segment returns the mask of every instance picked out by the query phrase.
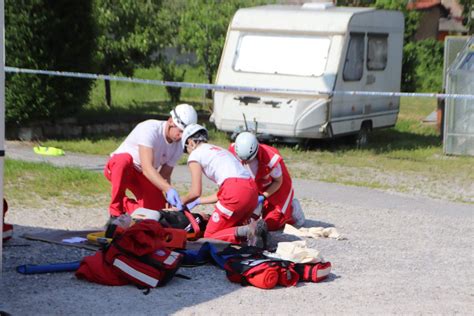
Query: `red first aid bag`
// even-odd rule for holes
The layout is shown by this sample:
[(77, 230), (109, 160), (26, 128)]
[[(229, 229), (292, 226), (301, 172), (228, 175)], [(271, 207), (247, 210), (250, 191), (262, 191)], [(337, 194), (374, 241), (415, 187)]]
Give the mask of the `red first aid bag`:
[(99, 251), (93, 256), (84, 258), (76, 275), (79, 278), (83, 278), (96, 283), (111, 285), (121, 285), (131, 283), (140, 287), (151, 288), (164, 285), (173, 277), (180, 266), (183, 256), (182, 254), (170, 250), (164, 246), (167, 234), (163, 227), (157, 221), (151, 220), (144, 220), (139, 222), (127, 229), (120, 235), (113, 239), (111, 243), (101, 251)]
[(113, 240), (106, 250), (104, 256), (106, 262), (113, 267), (117, 273), (131, 282), (137, 285), (150, 288), (165, 285), (174, 275), (180, 266), (183, 256), (182, 254), (172, 251), (165, 247), (165, 241), (168, 235), (164, 228), (157, 222), (153, 220), (143, 220), (128, 228), (124, 233)]
[[(139, 257), (137, 257), (121, 253), (116, 254), (113, 258), (111, 262), (112, 265), (121, 277), (127, 279), (131, 282), (142, 287), (152, 288), (160, 286), (163, 286), (170, 281), (178, 269), (181, 263), (183, 255), (164, 248), (156, 251), (153, 254)], [(109, 249), (107, 256), (111, 254)]]
[(232, 282), (239, 283), (243, 285), (247, 285), (249, 284), (262, 289), (269, 289), (273, 288), (277, 285), (287, 286), (295, 286), (299, 279), (299, 276), (294, 269), (294, 263), (288, 261), (269, 259), (229, 258), (224, 266), (228, 279)]
[(294, 267), (300, 278), (300, 281), (305, 282), (315, 282), (313, 283), (319, 282), (324, 279), (330, 274), (331, 270), (331, 262), (320, 263), (322, 262), (314, 264), (295, 264), (295, 267)]
[(125, 285), (130, 283), (130, 281), (121, 275), (116, 273), (115, 269), (110, 265), (105, 263), (103, 253), (102, 251), (98, 251), (93, 255), (84, 257), (80, 264), (79, 269), (75, 273), (76, 277), (80, 279), (85, 279), (92, 282), (105, 285), (116, 286)]

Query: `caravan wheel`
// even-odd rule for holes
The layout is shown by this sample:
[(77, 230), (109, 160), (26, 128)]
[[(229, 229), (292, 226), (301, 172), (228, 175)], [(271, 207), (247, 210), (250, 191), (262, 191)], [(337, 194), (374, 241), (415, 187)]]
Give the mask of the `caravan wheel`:
[(369, 135), (370, 131), (371, 133), (371, 122), (363, 122), (361, 128), (356, 136), (355, 141), (356, 146), (358, 149), (366, 147), (368, 145)]

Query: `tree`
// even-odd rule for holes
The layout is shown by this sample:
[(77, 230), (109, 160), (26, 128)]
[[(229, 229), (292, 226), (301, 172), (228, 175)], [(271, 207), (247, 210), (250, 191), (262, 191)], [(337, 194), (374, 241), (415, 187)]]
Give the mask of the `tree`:
[[(49, 70), (57, 70), (77, 72), (89, 72), (93, 66), (92, 54), (95, 44), (95, 32), (92, 14), (91, 1), (19, 0), (5, 0), (5, 47), (6, 65), (14, 67)], [(78, 112), (87, 101), (92, 84), (91, 80), (38, 75), (16, 74), (6, 73), (6, 122), (18, 124), (41, 119), (48, 119), (52, 120), (72, 115)]]
[[(157, 31), (159, 22), (157, 18), (158, 13), (161, 6), (161, 0), (94, 0), (94, 10), (99, 33), (97, 42), (98, 46), (96, 58), (99, 65), (99, 71), (104, 74), (114, 74), (121, 73), (127, 76), (132, 76), (135, 68), (139, 66), (149, 66), (152, 61), (150, 55), (159, 48), (160, 35)], [(105, 90), (106, 102), (109, 107), (111, 106), (111, 97), (110, 80), (105, 80)]]
[(419, 26), (420, 21), (422, 14), (421, 12), (414, 10), (407, 10), (407, 2), (403, 0), (375, 0), (375, 7), (378, 9), (396, 10), (400, 11), (404, 14), (405, 20), (405, 33), (404, 38), (405, 44), (413, 40), (415, 34)]
[(225, 40), (227, 29), (233, 15), (238, 8), (253, 6), (264, 3), (268, 3), (271, 1), (257, 0), (228, 0), (224, 1), (208, 0), (188, 0), (186, 8), (181, 17), (181, 23), (179, 37), (181, 45), (187, 50), (195, 53), (199, 64), (203, 67), (204, 73), (209, 83), (213, 83), (214, 77), (217, 71), (221, 55)]
[(405, 19), (405, 43), (412, 39), (418, 27), (421, 16), (420, 12), (413, 10), (407, 10), (407, 0), (336, 0), (337, 5), (340, 6), (365, 7), (370, 7), (374, 6), (378, 9), (395, 10), (401, 11), (404, 15)]
[[(164, 1), (157, 18), (159, 21), (157, 28), (157, 32), (161, 35), (160, 46), (159, 45), (160, 51), (157, 61), (159, 67), (164, 81), (170, 81), (179, 82), (184, 80), (186, 71), (179, 68), (174, 59), (168, 57), (163, 53), (164, 49), (170, 47), (179, 48), (179, 42), (178, 37), (180, 26), (180, 20), (178, 12), (182, 12), (186, 6), (185, 0)], [(181, 93), (181, 88), (166, 86), (166, 91), (172, 103), (177, 103), (180, 101)]]
[[(397, 10), (403, 12), (405, 19), (405, 26), (402, 69), (402, 79), (401, 85), (402, 91), (408, 92), (413, 91), (428, 91), (439, 90), (437, 83), (436, 76), (439, 75), (439, 64), (436, 63), (439, 61), (439, 49), (434, 50), (432, 58), (425, 54), (425, 48), (431, 46), (431, 47), (440, 46), (430, 41), (417, 43), (413, 41), (414, 37), (419, 25), (422, 13), (415, 10), (408, 10), (406, 1), (400, 0), (375, 0), (375, 7), (378, 9)], [(431, 73), (427, 69), (433, 70)], [(428, 76), (425, 81), (425, 75)]]
[(433, 39), (426, 39), (420, 41), (407, 43), (404, 47), (404, 57), (403, 70), (404, 74), (402, 82), (402, 87), (403, 91), (442, 92), (442, 86), (443, 61), (444, 47), (443, 43)]
[[(160, 54), (158, 64), (160, 65), (160, 69), (162, 74), (162, 80), (167, 81), (180, 82), (184, 80), (185, 75), (186, 71), (185, 69), (179, 69), (174, 60), (168, 60), (164, 55)], [(165, 86), (166, 90), (171, 102), (174, 104), (178, 103), (180, 101), (181, 91), (181, 87)]]
[(460, 0), (460, 2), (463, 6), (463, 15), (465, 24), (469, 31), (469, 35), (474, 33), (474, 3), (470, 0)]

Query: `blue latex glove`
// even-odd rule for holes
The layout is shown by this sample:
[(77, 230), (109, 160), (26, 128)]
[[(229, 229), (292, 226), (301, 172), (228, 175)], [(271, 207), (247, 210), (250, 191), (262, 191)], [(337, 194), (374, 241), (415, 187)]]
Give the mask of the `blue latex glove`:
[(192, 209), (201, 203), (200, 198), (199, 198), (195, 199), (195, 200), (191, 202), (186, 204), (187, 209), (190, 210)]
[(263, 204), (264, 200), (266, 199), (265, 196), (261, 195), (259, 195), (258, 198), (258, 204)]
[(182, 209), (182, 205), (181, 200), (178, 193), (174, 188), (170, 188), (166, 193), (166, 199), (168, 203), (175, 207), (179, 209)]

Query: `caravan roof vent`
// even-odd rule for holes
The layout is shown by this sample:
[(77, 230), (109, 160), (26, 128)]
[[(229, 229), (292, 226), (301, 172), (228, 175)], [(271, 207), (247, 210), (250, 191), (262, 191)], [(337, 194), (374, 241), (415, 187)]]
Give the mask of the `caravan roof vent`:
[(310, 3), (304, 3), (302, 6), (302, 8), (307, 9), (324, 10), (335, 6), (334, 5), (332, 2), (312, 2)]

